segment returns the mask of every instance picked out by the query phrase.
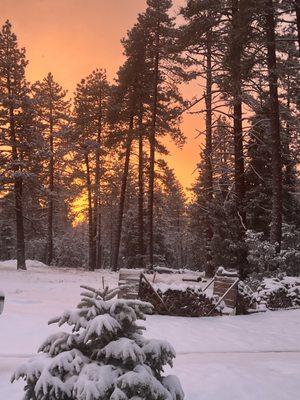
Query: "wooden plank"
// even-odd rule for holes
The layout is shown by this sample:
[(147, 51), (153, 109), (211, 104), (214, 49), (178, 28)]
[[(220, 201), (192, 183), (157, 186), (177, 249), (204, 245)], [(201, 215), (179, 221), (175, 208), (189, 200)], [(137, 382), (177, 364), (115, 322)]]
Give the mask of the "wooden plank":
[(219, 304), (223, 301), (224, 301), (227, 307), (230, 307), (235, 308), (236, 304), (236, 302), (235, 301), (233, 306), (233, 303), (231, 301), (227, 301), (227, 297), (230, 292), (234, 290), (237, 292), (237, 287), (239, 280), (238, 278), (237, 278), (222, 296), (207, 315), (210, 315)]
[(143, 271), (143, 270), (138, 269), (134, 270), (124, 269), (120, 269), (119, 274), (119, 286), (123, 286), (118, 294), (118, 298), (131, 299), (137, 299), (139, 290), (140, 278)]
[(237, 279), (238, 278), (225, 276), (217, 275), (215, 278), (214, 288), (213, 293), (223, 299), (224, 302), (227, 307), (235, 308), (236, 307), (237, 295), (237, 284), (234, 284), (239, 280)]

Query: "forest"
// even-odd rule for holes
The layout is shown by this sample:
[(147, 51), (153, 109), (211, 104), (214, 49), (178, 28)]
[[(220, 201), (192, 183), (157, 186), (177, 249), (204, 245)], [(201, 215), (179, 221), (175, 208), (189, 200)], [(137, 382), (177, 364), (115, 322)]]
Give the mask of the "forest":
[[(218, 267), (236, 268), (243, 279), (251, 274), (266, 275), (281, 271), (293, 276), (300, 275), (300, 187), (299, 183), (300, 115), (299, 63), (300, 57), (300, 0), (187, 0), (176, 14), (171, 0), (147, 0), (146, 10), (137, 16), (136, 22), (123, 39), (124, 62), (113, 81), (107, 79), (107, 71), (100, 65), (79, 81), (74, 94), (68, 93), (50, 72), (41, 81), (29, 82), (26, 78), (27, 57), (25, 49), (19, 46), (12, 21), (5, 21), (0, 33), (0, 260), (17, 259), (17, 269), (26, 269), (26, 259), (38, 260), (54, 266), (94, 269), (145, 268), (164, 267), (204, 271), (212, 277)], [(186, 139), (182, 131), (182, 117), (188, 114), (197, 114), (200, 122), (205, 120), (205, 130), (198, 129), (194, 144), (199, 147), (199, 161), (194, 172), (194, 184), (186, 191), (166, 161), (170, 139), (180, 148), (184, 146)], [(198, 93), (192, 98), (184, 98), (182, 89), (191, 82), (197, 82)]]

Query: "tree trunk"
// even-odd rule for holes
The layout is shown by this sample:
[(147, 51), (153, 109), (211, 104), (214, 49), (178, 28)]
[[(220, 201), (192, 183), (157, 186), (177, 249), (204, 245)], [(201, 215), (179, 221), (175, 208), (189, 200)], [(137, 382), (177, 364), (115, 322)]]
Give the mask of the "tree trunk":
[(233, 117), (234, 121), (233, 125), (234, 145), (235, 185), (235, 189), (238, 218), (242, 218), (244, 225), (245, 219), (245, 214), (243, 210), (243, 206), (245, 193), (245, 170), (244, 163), (243, 140), (242, 111), (242, 91), (241, 68), (241, 63), (242, 49), (243, 45), (241, 35), (241, 20), (240, 5), (238, 0), (233, 0), (232, 5), (233, 3), (232, 11), (233, 15), (232, 20), (233, 38), (232, 49), (233, 47), (232, 58), (233, 74), (232, 78), (233, 90)]
[(297, 24), (298, 38), (299, 55), (300, 58), (300, 0), (295, 0), (296, 19)]
[(124, 166), (123, 174), (122, 179), (121, 189), (118, 214), (117, 227), (115, 241), (115, 245), (113, 261), (113, 270), (116, 271), (118, 270), (118, 264), (120, 247), (122, 231), (123, 220), (125, 201), (126, 192), (129, 169), (131, 152), (132, 138), (132, 132), (134, 123), (134, 119), (133, 114), (130, 118), (129, 128), (127, 136), (126, 145), (126, 150)]
[(155, 41), (156, 45), (156, 51), (154, 65), (154, 94), (153, 101), (152, 120), (152, 124), (150, 136), (150, 160), (149, 183), (149, 198), (148, 203), (149, 225), (149, 268), (152, 269), (154, 265), (154, 228), (153, 224), (154, 218), (154, 192), (155, 170), (155, 154), (156, 132), (157, 119), (158, 101), (158, 95), (159, 73), (159, 62), (160, 56), (159, 51), (160, 39), (159, 26), (157, 26)]
[(277, 251), (279, 252), (281, 248), (282, 228), (282, 154), (281, 143), (280, 120), (280, 115), (278, 95), (278, 87), (277, 66), (276, 55), (275, 20), (273, 0), (266, 0), (266, 25), (267, 55), (268, 75), (270, 98), (270, 117), (272, 144), (272, 201), (271, 222), (270, 241), (277, 245)]
[(93, 222), (92, 197), (91, 178), (90, 173), (90, 169), (88, 152), (86, 151), (85, 150), (85, 154), (86, 176), (86, 185), (88, 197), (88, 219), (89, 225), (88, 223), (89, 230), (88, 228), (89, 235), (88, 233), (89, 243), (89, 270), (93, 271), (95, 268), (95, 251), (93, 233), (94, 235)]
[(206, 107), (206, 139), (204, 157), (205, 155), (205, 190), (206, 202), (208, 210), (206, 216), (206, 245), (207, 249), (206, 256), (206, 272), (207, 276), (213, 276), (214, 274), (212, 263), (211, 250), (211, 243), (213, 235), (213, 230), (211, 222), (209, 207), (212, 201), (213, 195), (213, 178), (212, 155), (212, 60), (211, 37), (211, 32), (209, 31), (206, 36), (206, 93), (205, 97)]
[(288, 76), (287, 88), (287, 92), (286, 94), (287, 98), (287, 102), (286, 106), (288, 113), (287, 111), (286, 120), (286, 137), (283, 143), (283, 145), (285, 156), (285, 175), (283, 180), (288, 187), (289, 189), (293, 186), (294, 168), (294, 164), (292, 159), (291, 150), (291, 138), (290, 121), (289, 116), (290, 118), (290, 112), (291, 108), (290, 101), (291, 101), (290, 94), (291, 89), (290, 84), (290, 77)]
[(23, 203), (22, 199), (23, 191), (23, 183), (22, 178), (16, 178), (14, 185), (15, 197), (16, 220), (17, 246), (17, 269), (21, 269), (26, 270), (25, 251), (24, 226), (23, 225)]
[(143, 110), (141, 105), (140, 109), (139, 120), (139, 160), (138, 183), (139, 188), (138, 197), (138, 235), (139, 239), (138, 243), (139, 247), (139, 260), (140, 268), (144, 268), (144, 164), (143, 141)]
[(102, 135), (102, 95), (100, 92), (100, 107), (98, 121), (97, 144), (96, 152), (95, 156), (96, 160), (95, 165), (95, 179), (94, 202), (94, 211), (93, 234), (93, 241), (95, 260), (94, 259), (95, 268), (101, 268), (101, 221), (100, 190), (100, 179), (101, 181), (100, 174), (101, 176), (100, 169), (100, 151)]
[[(16, 231), (17, 243), (16, 247), (17, 259), (17, 269), (21, 269), (26, 270), (25, 245), (24, 229), (23, 218), (23, 180), (21, 176), (17, 176), (14, 179), (14, 187), (15, 205), (16, 227)], [(18, 164), (18, 154), (16, 138), (14, 109), (10, 105), (9, 112), (10, 135), (12, 151), (13, 170), (16, 175), (20, 172), (20, 167)], [(10, 82), (8, 78), (8, 93), (10, 97), (11, 95)]]
[(50, 158), (49, 163), (49, 182), (48, 205), (48, 213), (47, 236), (47, 254), (46, 261), (47, 265), (51, 265), (53, 258), (53, 203), (54, 181), (54, 145), (53, 130), (53, 126), (52, 109), (50, 110), (49, 131)]

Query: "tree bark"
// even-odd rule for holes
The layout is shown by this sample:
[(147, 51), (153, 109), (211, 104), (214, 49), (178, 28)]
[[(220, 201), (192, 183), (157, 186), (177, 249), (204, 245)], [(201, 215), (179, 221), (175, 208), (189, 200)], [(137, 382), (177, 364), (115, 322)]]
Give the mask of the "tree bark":
[[(20, 174), (20, 167), (18, 164), (19, 159), (18, 154), (17, 144), (15, 128), (15, 120), (14, 109), (12, 105), (10, 105), (9, 110), (9, 121), (10, 137), (12, 152), (13, 170), (15, 174), (14, 183), (15, 209), (16, 223), (16, 231), (17, 243), (16, 247), (17, 257), (17, 269), (26, 270), (25, 245), (24, 225), (23, 220), (23, 180)], [(11, 99), (11, 91), (10, 80), (8, 77), (7, 84), (8, 94)]]
[(154, 194), (155, 172), (155, 154), (156, 132), (157, 119), (158, 101), (158, 95), (159, 73), (159, 64), (160, 54), (159, 50), (160, 42), (160, 28), (158, 25), (156, 32), (155, 41), (156, 51), (154, 65), (154, 94), (153, 101), (152, 120), (152, 124), (150, 136), (150, 160), (149, 183), (149, 198), (148, 203), (149, 225), (149, 268), (152, 269), (154, 265), (154, 228), (153, 224), (154, 218)]
[(115, 244), (113, 262), (113, 270), (116, 271), (118, 270), (119, 253), (120, 249), (121, 238), (122, 232), (123, 220), (125, 201), (126, 192), (128, 177), (130, 162), (131, 151), (132, 139), (132, 132), (134, 124), (134, 119), (133, 114), (130, 118), (129, 128), (126, 141), (126, 150), (124, 166), (121, 188), (118, 214), (117, 227), (115, 239)]
[(297, 24), (298, 38), (299, 55), (300, 58), (300, 0), (295, 0), (296, 19)]
[(282, 154), (281, 142), (280, 121), (280, 115), (278, 95), (278, 80), (277, 71), (276, 48), (276, 42), (275, 31), (276, 27), (275, 18), (275, 14), (273, 0), (265, 0), (266, 18), (265, 23), (267, 46), (267, 56), (268, 74), (270, 101), (270, 119), (272, 143), (272, 201), (271, 222), (270, 241), (276, 245), (278, 253), (281, 249), (282, 229)]
[(94, 252), (95, 252), (94, 242), (93, 233), (94, 235), (93, 222), (92, 197), (91, 178), (90, 173), (90, 169), (89, 158), (87, 150), (85, 152), (86, 180), (86, 185), (88, 197), (88, 219), (89, 225), (88, 223), (89, 229), (88, 228), (89, 234), (88, 233), (89, 242), (89, 261), (88, 259), (89, 266), (89, 270), (94, 270), (95, 268), (95, 256)]
[(47, 237), (47, 257), (46, 261), (47, 265), (51, 265), (53, 258), (53, 203), (54, 181), (54, 146), (53, 127), (53, 123), (52, 108), (50, 109), (49, 130), (49, 143), (50, 149), (49, 172), (49, 182), (48, 205), (48, 214)]
[(25, 251), (25, 240), (24, 236), (23, 215), (23, 200), (22, 202), (23, 194), (23, 183), (22, 178), (16, 178), (14, 185), (15, 197), (16, 220), (17, 242), (17, 269), (21, 269), (26, 270)]
[(139, 188), (138, 195), (138, 233), (139, 241), (138, 239), (139, 253), (139, 258), (140, 268), (144, 268), (144, 164), (143, 141), (143, 110), (141, 105), (139, 115), (139, 160), (138, 183)]
[(241, 68), (242, 47), (243, 48), (241, 28), (241, 22), (240, 4), (239, 0), (233, 0), (232, 5), (233, 3), (232, 11), (233, 15), (232, 20), (233, 35), (232, 52), (232, 64), (233, 68), (232, 72), (233, 74), (232, 78), (233, 82), (233, 117), (234, 121), (233, 124), (234, 146), (234, 163), (235, 189), (237, 208), (237, 212), (245, 223), (245, 214), (243, 210), (243, 206), (245, 193), (245, 175), (243, 144), (242, 108), (242, 91)]
[(97, 141), (95, 169), (95, 179), (94, 202), (94, 211), (93, 234), (93, 240), (94, 252), (95, 257), (94, 264), (97, 269), (101, 268), (101, 217), (100, 194), (100, 182), (101, 178), (100, 167), (100, 152), (102, 136), (102, 93), (100, 93), (99, 103), (100, 101), (99, 109), (98, 124)]
[[(213, 196), (213, 178), (212, 155), (212, 63), (211, 32), (209, 31), (206, 36), (206, 93), (205, 97), (206, 107), (206, 116), (205, 120), (206, 128), (206, 134), (205, 153), (204, 151), (205, 159), (205, 191), (207, 207), (211, 204)], [(212, 266), (211, 247), (211, 243), (213, 235), (213, 230), (211, 222), (210, 213), (208, 209), (206, 216), (206, 239), (207, 243), (206, 250), (206, 272), (207, 276), (212, 276), (214, 271)]]

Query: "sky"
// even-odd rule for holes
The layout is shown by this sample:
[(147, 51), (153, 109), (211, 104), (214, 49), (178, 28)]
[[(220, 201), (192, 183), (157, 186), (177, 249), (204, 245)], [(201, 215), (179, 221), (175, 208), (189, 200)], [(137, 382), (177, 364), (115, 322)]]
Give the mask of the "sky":
[[(134, 24), (138, 13), (144, 11), (146, 4), (146, 0), (0, 0), (0, 5), (2, 24), (9, 19), (18, 38), (20, 45), (26, 48), (29, 64), (27, 70), (27, 78), (32, 82), (43, 78), (48, 72), (52, 72), (57, 81), (72, 94), (79, 81), (97, 68), (106, 68), (108, 77), (112, 80), (115, 76), (117, 70), (124, 60), (120, 40)], [(203, 120), (201, 115), (188, 115), (184, 116), (182, 127), (187, 138), (187, 142), (183, 149), (178, 149), (170, 143), (168, 147), (171, 154), (167, 158), (169, 165), (173, 168), (184, 188), (189, 187), (195, 178), (193, 172), (199, 159), (200, 147), (199, 149), (200, 140), (195, 138), (197, 134), (196, 129), (203, 129)], [(193, 83), (183, 89), (183, 94), (188, 98), (201, 95), (203, 90), (197, 83)], [(184, 1), (185, 0), (174, 0), (174, 13)]]

